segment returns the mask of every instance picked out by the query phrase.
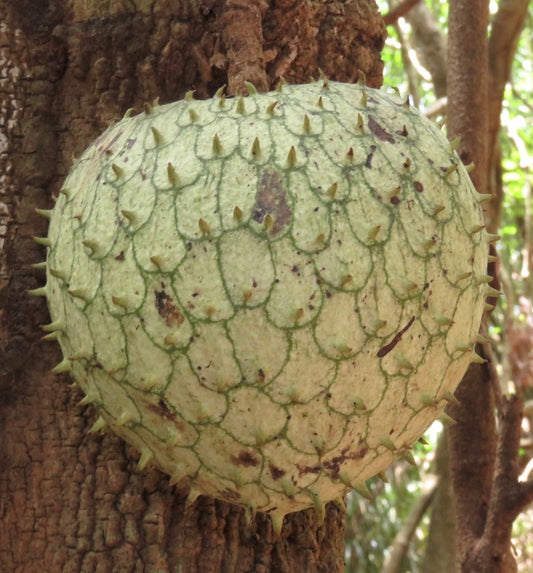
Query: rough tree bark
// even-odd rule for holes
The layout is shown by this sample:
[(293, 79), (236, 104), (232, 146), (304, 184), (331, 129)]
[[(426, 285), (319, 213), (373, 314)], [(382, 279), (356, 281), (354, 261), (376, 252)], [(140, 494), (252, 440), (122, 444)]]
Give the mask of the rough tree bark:
[[(46, 223), (34, 213), (34, 207), (48, 208), (73, 160), (97, 134), (131, 107), (138, 109), (158, 96), (162, 102), (181, 97), (192, 88), (198, 97), (207, 97), (225, 83), (234, 94), (248, 78), (262, 89), (273, 87), (282, 75), (290, 83), (305, 82), (321, 68), (332, 79), (354, 82), (360, 68), (371, 86), (380, 86), (382, 77), (380, 54), (386, 32), (372, 0), (334, 1), (157, 0), (119, 0), (86, 2), (81, 0), (5, 0), (0, 3), (0, 215), (6, 219), (0, 226), (0, 313), (0, 572), (64, 571), (71, 572), (180, 571), (184, 573), (251, 572), (336, 572), (343, 567), (343, 509), (330, 503), (322, 525), (311, 510), (289, 517), (279, 538), (274, 537), (269, 520), (259, 514), (251, 524), (239, 508), (203, 497), (186, 509), (186, 493), (170, 486), (167, 478), (154, 469), (138, 471), (135, 453), (114, 436), (88, 434), (95, 417), (92, 409), (76, 405), (81, 396), (67, 385), (68, 379), (52, 377), (48, 371), (60, 358), (55, 344), (42, 342), (39, 326), (49, 321), (43, 300), (26, 296), (26, 290), (42, 285), (43, 272), (30, 266), (43, 260), (45, 252), (31, 237), (46, 235)], [(238, 18), (249, 25), (239, 28)]]

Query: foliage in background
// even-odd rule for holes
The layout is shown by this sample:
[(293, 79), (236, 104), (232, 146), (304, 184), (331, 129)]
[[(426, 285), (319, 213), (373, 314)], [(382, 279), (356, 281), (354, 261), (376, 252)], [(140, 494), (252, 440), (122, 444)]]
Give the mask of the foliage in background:
[[(355, 493), (349, 496), (347, 502), (346, 541), (346, 573), (379, 573), (382, 569), (384, 560), (391, 544), (421, 492), (422, 480), (429, 470), (429, 466), (432, 459), (432, 444), (436, 439), (440, 423), (436, 422), (427, 444), (416, 443), (414, 447), (415, 459), (424, 461), (413, 466), (404, 461), (397, 462), (385, 472), (387, 483), (377, 476), (367, 482), (374, 497), (370, 501)], [(420, 559), (424, 551), (424, 540), (427, 534), (429, 520), (427, 516), (420, 524), (417, 533), (410, 546), (403, 564), (403, 571), (417, 573)]]
[[(498, 370), (504, 391), (521, 390), (526, 400), (526, 416), (524, 420), (523, 454), (524, 480), (533, 468), (533, 377), (533, 286), (532, 187), (531, 174), (533, 167), (533, 99), (533, 7), (530, 3), (528, 19), (521, 35), (512, 71), (512, 78), (506, 89), (500, 138), (502, 177), (504, 193), (499, 248), (501, 281), (505, 295), (492, 314), (490, 331)], [(354, 493), (348, 498), (346, 536), (346, 573), (379, 573), (396, 536), (421, 493), (424, 481), (428, 479), (440, 428), (437, 422), (427, 434), (428, 446), (417, 444), (414, 455), (420, 461), (418, 469), (399, 461), (387, 471), (388, 484), (376, 477), (368, 483), (375, 497), (370, 501)], [(385, 86), (395, 86), (404, 94), (409, 94), (410, 100), (424, 110), (433, 110), (437, 100), (429, 72), (420, 63), (412, 36), (412, 29), (404, 19), (400, 19), (397, 25), (388, 27), (389, 37), (383, 53)], [(519, 516), (514, 525), (514, 547), (520, 572), (533, 571), (533, 508)], [(429, 520), (427, 514), (420, 522), (398, 573), (416, 573), (421, 571)], [(426, 0), (434, 20), (446, 35), (448, 4), (437, 0)], [(395, 3), (377, 0), (384, 15)], [(438, 121), (443, 116), (438, 111), (430, 114)], [(490, 9), (494, 13), (499, 5), (493, 1)]]

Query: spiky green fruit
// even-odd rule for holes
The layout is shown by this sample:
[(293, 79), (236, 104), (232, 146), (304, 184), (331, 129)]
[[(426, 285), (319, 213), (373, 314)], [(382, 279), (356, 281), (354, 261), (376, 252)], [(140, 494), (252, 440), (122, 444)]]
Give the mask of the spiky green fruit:
[(404, 453), (442, 413), (473, 356), (472, 349), (485, 304), (488, 239), (477, 194), (453, 147), (433, 124), (393, 95), (357, 85), (318, 82), (232, 100), (185, 101), (152, 108), (150, 113), (122, 119), (92, 144), (75, 165), (53, 210), (48, 237), (47, 295), (53, 324), (63, 325), (57, 335), (70, 371), (107, 426), (142, 451), (142, 465), (153, 462), (182, 486), (259, 511), (271, 511), (277, 524), (284, 514), (336, 499), (352, 486), (358, 488)]

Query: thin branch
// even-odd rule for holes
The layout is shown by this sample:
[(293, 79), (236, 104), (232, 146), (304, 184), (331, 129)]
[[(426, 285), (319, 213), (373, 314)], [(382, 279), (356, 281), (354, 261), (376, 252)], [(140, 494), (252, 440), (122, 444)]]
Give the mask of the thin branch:
[(492, 21), (492, 26), (489, 44), (490, 79), (489, 100), (489, 159), (493, 158), (500, 126), (500, 117), (505, 86), (510, 78), (512, 65), (516, 51), (519, 37), (524, 25), (527, 15), (529, 0), (500, 0), (497, 11)]
[(394, 27), (398, 37), (400, 45), (402, 59), (408, 82), (408, 87), (409, 93), (413, 99), (413, 106), (418, 107), (420, 102), (419, 85), (419, 77), (417, 71), (414, 66), (410, 56), (410, 51), (409, 40), (399, 24), (395, 22)]
[(503, 122), (503, 126), (507, 129), (508, 135), (510, 139), (513, 143), (519, 155), (519, 168), (526, 170), (533, 166), (533, 156), (528, 153), (528, 145), (521, 136), (514, 121)]
[(268, 90), (268, 85), (263, 48), (262, 15), (261, 8), (264, 8), (264, 3), (253, 0), (226, 0), (222, 9), (221, 21), (223, 29), (222, 38), (225, 46), (228, 63), (228, 94), (233, 95), (241, 93), (245, 90), (245, 82), (253, 83), (257, 90), (263, 92)]
[(521, 104), (525, 106), (533, 113), (533, 106), (530, 100), (524, 98), (522, 94), (512, 85), (511, 87), (511, 91), (513, 95), (516, 99), (520, 100)]
[(519, 482), (518, 487), (518, 491), (520, 499), (520, 503), (521, 505), (520, 510), (517, 515), (523, 511), (529, 504), (533, 502), (533, 480), (529, 480), (525, 482)]
[(426, 480), (423, 486), (423, 490), (418, 498), (414, 503), (404, 524), (395, 537), (391, 550), (385, 562), (381, 573), (398, 573), (401, 569), (401, 564), (404, 557), (407, 552), (410, 542), (422, 518), (432, 501), (438, 485), (438, 479), (434, 476)]
[(528, 399), (524, 404), (524, 415), (529, 417), (533, 416), (533, 399)]
[(391, 25), (396, 24), (400, 17), (404, 17), (414, 6), (420, 2), (420, 0), (404, 0), (396, 6), (390, 9), (388, 13), (383, 16), (383, 20), (387, 26)]
[[(523, 470), (519, 477), (519, 481), (522, 482), (528, 482), (528, 479), (530, 474), (533, 470), (533, 458), (531, 458)], [(521, 440), (521, 448), (526, 448), (531, 446), (531, 444), (524, 444), (523, 440)]]
[(434, 118), (440, 115), (445, 117), (447, 110), (447, 97), (445, 96), (438, 99), (430, 106), (424, 111), (424, 115), (429, 118)]
[(417, 54), (421, 63), (431, 76), (433, 82), (436, 97), (439, 98), (446, 96), (446, 74), (447, 70), (446, 49), (446, 39), (442, 30), (436, 22), (426, 2), (421, 2), (414, 6), (412, 10), (407, 14), (406, 18), (412, 29), (412, 33)]
[(489, 43), (489, 66), (490, 64), (488, 111), (488, 156), (490, 169), (489, 188), (483, 192), (493, 194), (496, 200), (486, 206), (486, 215), (487, 229), (492, 233), (496, 233), (501, 221), (501, 207), (504, 193), (503, 188), (501, 158), (501, 146), (499, 138), (502, 103), (505, 87), (510, 78), (512, 65), (518, 44), (518, 40), (526, 18), (529, 0), (501, 0), (498, 4), (498, 10), (493, 18)]

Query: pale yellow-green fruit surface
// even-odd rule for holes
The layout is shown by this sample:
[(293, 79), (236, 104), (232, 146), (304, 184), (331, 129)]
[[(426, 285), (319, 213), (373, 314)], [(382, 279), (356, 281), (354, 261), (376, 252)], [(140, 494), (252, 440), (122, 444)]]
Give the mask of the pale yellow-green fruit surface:
[(486, 272), (489, 237), (483, 228), (481, 201), (455, 151), (438, 128), (395, 95), (357, 85), (321, 82), (283, 87), (282, 91), (233, 99), (187, 100), (148, 109), (109, 128), (76, 162), (53, 209), (49, 231), (46, 293), (53, 323), (46, 328), (57, 335), (65, 358), (55, 371), (69, 371), (100, 414), (96, 429), (107, 426), (141, 451), (141, 467), (152, 462), (180, 485), (190, 487), (192, 500), (199, 492), (271, 514), (279, 526), (284, 514), (313, 506), (318, 509), (381, 471), (398, 457), (411, 458), (409, 448), (443, 412), (470, 361), (488, 290)]

